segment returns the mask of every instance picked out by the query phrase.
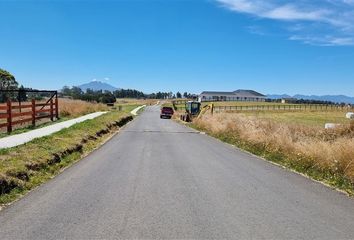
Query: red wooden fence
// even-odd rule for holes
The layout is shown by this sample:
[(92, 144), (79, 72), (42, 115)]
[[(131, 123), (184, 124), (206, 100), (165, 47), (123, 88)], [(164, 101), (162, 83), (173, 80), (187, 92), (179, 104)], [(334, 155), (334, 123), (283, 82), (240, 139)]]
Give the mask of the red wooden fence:
[[(29, 103), (24, 103), (14, 104), (18, 102), (12, 102), (9, 99), (5, 105), (0, 105), (0, 128), (7, 128), (7, 133), (11, 133), (14, 125), (23, 124), (29, 122), (31, 122), (34, 127), (36, 124), (36, 120), (46, 118), (50, 118), (52, 122), (54, 119), (54, 116), (57, 120), (59, 117), (58, 106), (58, 102), (57, 98), (55, 98), (46, 103), (40, 102), (37, 103), (34, 99)], [(5, 121), (2, 119), (6, 119)]]

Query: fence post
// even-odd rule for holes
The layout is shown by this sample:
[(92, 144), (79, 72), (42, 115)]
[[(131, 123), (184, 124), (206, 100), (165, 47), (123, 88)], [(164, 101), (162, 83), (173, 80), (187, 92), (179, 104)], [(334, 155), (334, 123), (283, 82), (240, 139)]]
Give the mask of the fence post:
[(58, 97), (56, 94), (55, 103), (55, 116), (57, 121), (59, 118), (59, 111), (58, 104), (59, 106), (58, 101)]
[(50, 118), (52, 122), (53, 120), (53, 99), (51, 99), (50, 102)]
[(35, 126), (36, 116), (36, 106), (35, 99), (32, 99), (32, 125)]
[(7, 102), (7, 116), (8, 114), (7, 121), (7, 132), (10, 133), (12, 132), (12, 106), (11, 99), (8, 99)]

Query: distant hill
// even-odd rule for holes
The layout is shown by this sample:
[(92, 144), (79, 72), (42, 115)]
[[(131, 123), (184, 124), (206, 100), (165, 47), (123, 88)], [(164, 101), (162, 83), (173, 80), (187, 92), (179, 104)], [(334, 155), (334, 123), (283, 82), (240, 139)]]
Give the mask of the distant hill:
[(271, 94), (266, 96), (271, 99), (291, 98), (301, 99), (308, 100), (312, 100), (329, 101), (337, 103), (343, 103), (341, 102), (352, 104), (354, 104), (354, 97), (351, 97), (343, 95), (325, 95), (321, 96), (315, 95), (305, 95), (297, 94), (293, 96), (292, 96), (285, 94), (278, 95), (276, 94)]
[(83, 91), (87, 91), (87, 89), (90, 89), (96, 91), (102, 90), (103, 91), (110, 91), (112, 92), (119, 89), (107, 83), (99, 81), (91, 81), (91, 82), (77, 86), (78, 87)]

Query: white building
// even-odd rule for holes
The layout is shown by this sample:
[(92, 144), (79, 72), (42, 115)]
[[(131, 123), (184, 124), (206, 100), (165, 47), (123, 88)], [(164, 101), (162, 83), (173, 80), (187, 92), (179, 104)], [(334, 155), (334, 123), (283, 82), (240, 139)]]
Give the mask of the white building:
[(255, 101), (264, 102), (266, 98), (266, 96), (262, 94), (252, 90), (235, 90), (237, 91), (230, 92), (226, 92), (206, 91), (202, 92), (199, 96), (199, 100), (200, 102), (207, 101)]

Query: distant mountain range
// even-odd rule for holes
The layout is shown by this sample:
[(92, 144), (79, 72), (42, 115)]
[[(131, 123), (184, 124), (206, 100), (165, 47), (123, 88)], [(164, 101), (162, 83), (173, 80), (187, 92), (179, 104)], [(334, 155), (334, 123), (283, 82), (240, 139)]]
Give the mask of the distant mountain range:
[(119, 89), (107, 83), (99, 81), (91, 81), (91, 82), (77, 86), (78, 87), (83, 91), (87, 91), (87, 89), (90, 89), (96, 91), (102, 90), (103, 91), (110, 91), (112, 92)]
[(343, 95), (325, 95), (321, 96), (315, 95), (303, 95), (299, 94), (292, 96), (285, 94), (278, 95), (276, 94), (271, 94), (266, 96), (269, 97), (267, 98), (273, 99), (292, 98), (308, 100), (313, 100), (330, 101), (336, 103), (340, 103), (344, 102), (345, 103), (354, 104), (354, 97), (351, 97)]

